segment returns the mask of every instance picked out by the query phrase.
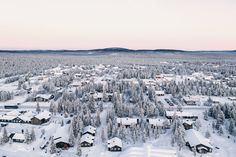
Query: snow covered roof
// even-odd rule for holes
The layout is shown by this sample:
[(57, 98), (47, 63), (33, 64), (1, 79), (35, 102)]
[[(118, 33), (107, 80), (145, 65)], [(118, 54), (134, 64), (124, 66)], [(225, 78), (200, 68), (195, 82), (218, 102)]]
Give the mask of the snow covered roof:
[(55, 143), (62, 142), (68, 143), (69, 141), (69, 125), (65, 125), (62, 127), (58, 127), (54, 135), (54, 141)]
[(210, 144), (210, 140), (206, 138), (199, 132), (193, 129), (188, 129), (190, 130), (186, 130), (185, 135), (186, 135), (185, 137), (185, 141), (189, 143), (191, 147), (192, 146), (195, 146), (201, 144), (202, 144), (208, 147), (212, 148), (212, 145)]
[(18, 110), (14, 110), (9, 112), (8, 112), (4, 115), (11, 116), (17, 116), (21, 114)]
[(11, 116), (5, 115), (1, 115), (0, 118), (0, 120), (6, 120), (10, 121), (15, 119), (16, 118), (18, 117), (16, 116)]
[(160, 118), (148, 118), (148, 123), (155, 126), (163, 126), (163, 123), (168, 119)]
[(183, 123), (185, 123), (189, 125), (191, 125), (195, 122), (189, 119), (183, 119)]
[(184, 112), (176, 111), (166, 111), (166, 116), (171, 117), (173, 117), (175, 115), (179, 117), (191, 117), (194, 115), (190, 112), (188, 112), (182, 111)]
[(51, 117), (51, 113), (47, 111), (44, 111), (35, 116), (35, 118), (39, 119), (40, 120), (45, 119), (49, 119)]
[(165, 93), (165, 92), (160, 90), (159, 91), (155, 91), (156, 96), (157, 95), (161, 95), (159, 94), (164, 95)]
[(95, 137), (89, 134), (84, 134), (86, 135), (82, 135), (81, 139), (81, 143), (86, 142), (91, 144), (92, 143), (93, 143), (94, 138)]
[(116, 137), (113, 138), (107, 141), (108, 145), (108, 148), (111, 148), (115, 146), (118, 146), (122, 148), (122, 140)]
[(24, 121), (31, 121), (31, 120), (35, 115), (36, 114), (31, 111), (29, 111), (19, 116), (20, 119)]
[(13, 137), (11, 138), (14, 140), (25, 140), (25, 138), (24, 134), (19, 133), (15, 133)]
[(228, 99), (232, 101), (236, 101), (236, 97), (228, 97)]
[(197, 102), (201, 100), (197, 97), (191, 96), (185, 96), (184, 98), (183, 96), (184, 101), (192, 101)]
[(131, 147), (127, 149), (118, 156), (121, 157), (177, 157), (177, 153), (176, 150), (170, 149), (162, 149), (155, 147), (154, 147), (150, 145), (146, 145), (148, 146), (138, 147)]
[(83, 84), (81, 82), (75, 81), (71, 83), (70, 86), (81, 86)]
[(83, 133), (90, 132), (88, 133), (95, 134), (96, 130), (96, 128), (90, 125), (88, 126), (87, 126), (83, 129)]
[(130, 118), (126, 117), (124, 118), (117, 118), (117, 123), (124, 125), (128, 125), (137, 124), (138, 122), (138, 118)]
[(94, 96), (94, 99), (103, 98), (103, 93), (96, 93), (92, 96)]
[(39, 98), (50, 99), (52, 95), (50, 94), (38, 94), (37, 93), (36, 98)]

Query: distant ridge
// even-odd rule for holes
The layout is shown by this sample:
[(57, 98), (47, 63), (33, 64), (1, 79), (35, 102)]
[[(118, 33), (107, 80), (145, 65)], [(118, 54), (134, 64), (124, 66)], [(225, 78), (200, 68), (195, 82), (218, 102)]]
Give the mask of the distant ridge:
[(53, 53), (51, 54), (58, 53), (71, 53), (75, 54), (80, 53), (85, 54), (93, 52), (96, 54), (103, 53), (124, 53), (184, 53), (189, 53), (200, 52), (204, 53), (211, 52), (222, 52), (235, 53), (236, 51), (236, 50), (218, 50), (220, 51), (214, 50), (208, 50), (210, 51), (202, 50), (193, 51), (174, 49), (132, 49), (117, 47), (112, 47), (108, 48), (95, 49), (81, 50), (73, 50), (67, 49), (49, 50), (0, 50), (0, 53)]

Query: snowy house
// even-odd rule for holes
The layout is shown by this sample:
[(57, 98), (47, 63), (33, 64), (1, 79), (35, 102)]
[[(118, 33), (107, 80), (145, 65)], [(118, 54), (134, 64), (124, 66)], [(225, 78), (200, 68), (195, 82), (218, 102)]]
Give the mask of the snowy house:
[(89, 134), (84, 134), (86, 135), (82, 135), (81, 138), (81, 147), (89, 147), (93, 146), (94, 142), (94, 136), (93, 136)]
[(39, 125), (45, 123), (49, 121), (51, 117), (51, 113), (47, 111), (44, 111), (35, 116), (31, 119), (31, 123), (34, 124)]
[(122, 140), (116, 137), (113, 138), (107, 141), (108, 145), (108, 150), (111, 151), (122, 151)]
[(149, 86), (154, 87), (156, 86), (156, 81), (153, 79), (144, 79), (142, 80), (146, 87), (151, 87)]
[(175, 116), (185, 119), (191, 119), (195, 120), (199, 118), (198, 117), (197, 115), (194, 115), (190, 112), (189, 112), (181, 111), (183, 112), (179, 111), (166, 111), (166, 118), (171, 119)]
[(24, 134), (19, 133), (15, 133), (13, 137), (12, 138), (13, 142), (17, 142), (22, 143), (25, 141), (25, 137)]
[(69, 124), (68, 126), (61, 127), (57, 129), (55, 134), (54, 135), (54, 143), (55, 143), (57, 148), (66, 149), (67, 149), (72, 146), (71, 145), (69, 142), (69, 137), (68, 133), (69, 127), (68, 128)]
[(165, 92), (160, 90), (159, 91), (155, 91), (156, 96), (164, 96), (165, 94)]
[(203, 153), (212, 152), (213, 147), (212, 146), (210, 143), (209, 139), (205, 138), (201, 133), (193, 129), (190, 129), (185, 132), (186, 136), (185, 137), (186, 144), (191, 150), (195, 149), (198, 153)]
[(36, 114), (31, 111), (29, 111), (25, 113), (17, 117), (19, 118), (17, 119), (21, 120), (18, 122), (23, 123), (31, 123), (31, 120), (35, 115)]
[(93, 96), (95, 101), (101, 101), (103, 97), (103, 93), (95, 93)]
[(157, 127), (158, 128), (162, 129), (166, 129), (170, 127), (170, 123), (168, 119), (160, 118), (148, 118), (147, 121), (151, 126), (153, 128)]
[(39, 102), (37, 101), (42, 102), (46, 102), (54, 98), (54, 95), (50, 94), (40, 94), (36, 95), (36, 97), (34, 99), (34, 101), (36, 101)]
[(183, 119), (183, 125), (186, 131), (187, 130), (194, 128), (193, 127), (193, 125), (194, 121), (190, 119)]
[(229, 97), (227, 98), (231, 101), (236, 101), (236, 97)]
[(86, 126), (83, 130), (83, 131), (82, 135), (89, 134), (93, 136), (95, 136), (96, 130), (96, 128), (90, 125), (88, 126)]
[(71, 87), (77, 88), (83, 85), (82, 84), (82, 83), (78, 81), (75, 81), (68, 86), (70, 87), (73, 88)]
[(132, 125), (137, 125), (139, 123), (139, 119), (137, 118), (130, 118), (127, 117), (123, 118), (117, 118), (118, 127), (119, 126), (124, 125), (122, 126), (128, 127)]
[(186, 105), (190, 105), (195, 106), (199, 103), (200, 100), (198, 98), (189, 96), (187, 97), (183, 97), (183, 101), (184, 101)]
[(1, 115), (0, 118), (0, 122), (17, 122), (17, 116), (5, 115)]
[(75, 79), (83, 77), (82, 76), (82, 74), (81, 73), (78, 73), (74, 74), (74, 77)]

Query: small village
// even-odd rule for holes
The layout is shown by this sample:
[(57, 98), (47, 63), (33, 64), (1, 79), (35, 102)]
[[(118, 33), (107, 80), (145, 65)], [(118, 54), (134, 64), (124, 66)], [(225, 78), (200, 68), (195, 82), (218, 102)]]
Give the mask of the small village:
[(60, 65), (37, 74), (29, 73), (0, 79), (0, 156), (6, 156), (4, 152), (10, 152), (10, 156), (16, 153), (28, 155), (33, 152), (36, 156), (78, 156), (91, 157), (95, 155), (103, 157), (171, 157), (187, 157), (191, 156), (202, 157), (224, 156), (228, 152), (233, 154), (236, 143), (236, 86), (235, 82), (236, 74), (233, 69), (219, 69), (217, 64), (201, 65), (199, 70), (194, 69), (194, 65), (181, 65), (177, 63), (162, 63), (158, 66), (134, 65), (125, 65), (121, 66), (100, 64), (96, 65)]

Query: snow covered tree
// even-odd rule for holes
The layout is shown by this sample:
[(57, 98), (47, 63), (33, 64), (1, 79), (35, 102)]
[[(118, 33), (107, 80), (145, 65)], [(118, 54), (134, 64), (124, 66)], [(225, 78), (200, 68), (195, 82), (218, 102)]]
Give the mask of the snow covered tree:
[(231, 117), (230, 122), (228, 130), (230, 134), (233, 134), (234, 130), (235, 124), (232, 118)]
[(76, 154), (80, 157), (82, 156), (82, 152), (81, 147), (80, 137), (77, 138), (77, 143)]
[(177, 109), (177, 111), (181, 111), (182, 113), (183, 108), (182, 110), (182, 105), (180, 104), (178, 104)]
[[(72, 129), (70, 129), (69, 140), (69, 144), (73, 146), (74, 146), (75, 142), (75, 136)], [(78, 132), (78, 131), (77, 130), (77, 132)]]
[(31, 141), (35, 141), (36, 139), (36, 137), (34, 129), (32, 128), (30, 136), (31, 136)]
[(208, 113), (206, 109), (203, 113), (204, 116), (204, 120), (208, 121)]
[(201, 123), (199, 119), (197, 119), (194, 124), (198, 132), (199, 128), (200, 130), (201, 124)]
[(220, 135), (224, 134), (223, 129), (223, 127), (221, 126), (219, 126), (218, 133)]
[(49, 150), (50, 148), (49, 152), (50, 150), (50, 154), (52, 154), (56, 153), (56, 145), (55, 145), (53, 137), (51, 137), (50, 146)]
[(102, 128), (101, 137), (103, 143), (105, 143), (105, 142), (107, 139), (105, 133), (104, 128)]
[(6, 128), (4, 126), (2, 138), (3, 143), (7, 143), (9, 140), (8, 134)]
[(210, 133), (208, 129), (205, 134), (206, 139), (207, 138), (210, 138), (211, 134), (210, 136)]
[(95, 122), (96, 127), (99, 127), (101, 124), (100, 115), (100, 111), (97, 111)]
[(25, 143), (28, 144), (31, 142), (31, 136), (27, 128), (24, 133), (25, 139)]
[(41, 109), (40, 110), (39, 102), (37, 102), (36, 111), (38, 113), (40, 113)]

